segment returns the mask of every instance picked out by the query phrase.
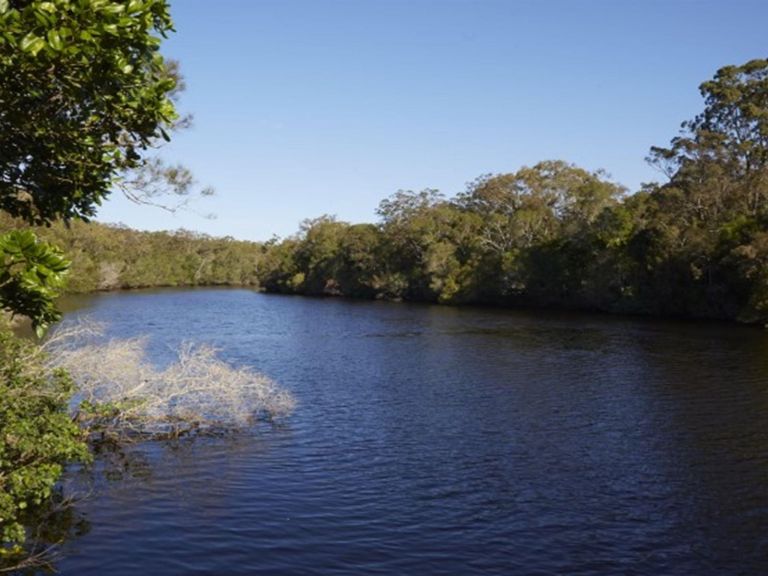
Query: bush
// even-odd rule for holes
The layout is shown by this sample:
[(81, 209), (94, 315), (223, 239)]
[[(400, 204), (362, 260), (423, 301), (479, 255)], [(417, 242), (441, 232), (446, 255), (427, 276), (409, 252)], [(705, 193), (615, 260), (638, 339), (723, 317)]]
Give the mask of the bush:
[(0, 568), (22, 554), (28, 526), (26, 518), (30, 518), (34, 511), (48, 504), (65, 464), (72, 461), (88, 461), (89, 453), (81, 430), (67, 412), (74, 390), (74, 383), (64, 370), (47, 367), (44, 353), (35, 344), (14, 337), (5, 326), (0, 331)]

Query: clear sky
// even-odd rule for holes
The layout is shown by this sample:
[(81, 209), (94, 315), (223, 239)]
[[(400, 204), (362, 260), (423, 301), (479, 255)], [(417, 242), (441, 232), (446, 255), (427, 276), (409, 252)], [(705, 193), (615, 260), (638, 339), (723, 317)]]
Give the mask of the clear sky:
[[(697, 86), (722, 66), (768, 57), (768, 0), (529, 0), (174, 0), (171, 5), (177, 31), (164, 45), (164, 54), (180, 61), (188, 85), (180, 108), (195, 115), (194, 128), (176, 136), (163, 155), (191, 167), (200, 183), (214, 186), (217, 195), (193, 203), (192, 210), (171, 215), (157, 209), (133, 206), (117, 194), (101, 209), (99, 220), (151, 230), (185, 228), (219, 236), (258, 240), (293, 234), (302, 219), (331, 213), (349, 222), (375, 221), (377, 203), (399, 189), (437, 188), (450, 197), (480, 174), (510, 172), (545, 159), (563, 159), (591, 170), (603, 168), (633, 192), (643, 182), (662, 179), (643, 161), (651, 145), (666, 145), (681, 123), (704, 108)], [(214, 212), (215, 220), (200, 216)]]

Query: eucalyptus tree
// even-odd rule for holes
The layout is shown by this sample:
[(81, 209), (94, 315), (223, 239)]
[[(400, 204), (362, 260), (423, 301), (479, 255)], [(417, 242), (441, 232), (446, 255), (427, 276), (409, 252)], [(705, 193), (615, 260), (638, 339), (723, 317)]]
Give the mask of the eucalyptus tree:
[(380, 203), (378, 213), (381, 218), (381, 228), (383, 236), (384, 256), (389, 271), (383, 276), (382, 288), (385, 293), (413, 299), (453, 302), (465, 301), (475, 292), (474, 269), (477, 264), (479, 218), (474, 214), (463, 210), (454, 203), (445, 199), (441, 193), (432, 188), (417, 192), (400, 190)]
[(768, 209), (768, 89), (768, 59), (754, 59), (740, 66), (726, 66), (718, 70), (712, 79), (701, 84), (700, 91), (705, 102), (704, 110), (691, 120), (682, 123), (680, 134), (672, 140), (669, 147), (652, 147), (648, 160), (670, 178), (669, 186), (682, 190), (687, 200), (686, 210), (702, 221), (717, 222), (738, 212), (752, 215), (765, 214)]
[[(691, 303), (715, 315), (759, 318), (768, 316), (768, 275), (758, 272), (766, 258), (763, 235), (768, 227), (768, 59), (756, 59), (737, 66), (727, 66), (718, 70), (712, 79), (700, 84), (700, 91), (704, 99), (704, 110), (691, 120), (682, 123), (680, 134), (673, 139), (668, 147), (653, 147), (647, 160), (669, 177), (667, 182), (653, 190), (650, 199), (657, 208), (647, 230), (642, 232), (645, 237), (655, 240), (646, 253), (648, 282), (655, 287), (677, 286), (675, 298), (664, 298), (666, 302), (674, 301), (677, 311), (691, 313)], [(650, 262), (648, 256), (660, 253), (665, 255)]]
[[(542, 161), (531, 167), (524, 167), (513, 173), (483, 176), (471, 183), (466, 191), (457, 197), (456, 202), (462, 209), (480, 215), (482, 222), (477, 233), (485, 254), (480, 271), (485, 283), (495, 285), (497, 293), (503, 297), (529, 296), (547, 286), (579, 283), (576, 277), (585, 273), (591, 249), (588, 231), (603, 211), (617, 204), (625, 191), (623, 187), (610, 181), (603, 171), (590, 172), (561, 160)], [(566, 276), (574, 279), (565, 281)]]

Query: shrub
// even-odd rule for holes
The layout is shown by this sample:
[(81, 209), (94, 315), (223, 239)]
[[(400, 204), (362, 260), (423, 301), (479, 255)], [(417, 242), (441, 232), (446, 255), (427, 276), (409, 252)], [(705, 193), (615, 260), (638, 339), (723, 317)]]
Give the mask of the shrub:
[(89, 453), (81, 430), (67, 412), (74, 389), (74, 382), (63, 369), (53, 369), (47, 365), (44, 353), (33, 343), (14, 337), (5, 326), (0, 331), (0, 568), (22, 554), (27, 530), (26, 520), (34, 511), (48, 504), (65, 464), (72, 461), (88, 461)]

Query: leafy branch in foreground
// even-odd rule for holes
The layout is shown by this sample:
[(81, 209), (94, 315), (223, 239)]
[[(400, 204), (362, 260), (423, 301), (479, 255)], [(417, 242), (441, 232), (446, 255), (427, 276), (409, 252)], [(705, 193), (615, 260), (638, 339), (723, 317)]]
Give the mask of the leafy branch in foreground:
[[(57, 221), (89, 220), (114, 189), (122, 189), (132, 201), (162, 205), (159, 195), (176, 195), (186, 204), (194, 184), (190, 171), (181, 166), (169, 166), (152, 156), (153, 150), (171, 138), (168, 134), (189, 124), (189, 118), (180, 116), (174, 103), (183, 85), (177, 62), (165, 60), (160, 53), (161, 42), (173, 29), (168, 0), (0, 0), (0, 210), (31, 225), (49, 225)], [(46, 293), (47, 282), (28, 283), (43, 270), (39, 267), (18, 282), (5, 277), (0, 306), (19, 314), (33, 313), (32, 320), (40, 330), (59, 317)]]
[(160, 40), (173, 30), (167, 1), (138, 0), (130, 2), (102, 1), (83, 2), (24, 0), (2, 0), (0, 6), (0, 132), (0, 208), (31, 223), (48, 223), (57, 219), (87, 218), (92, 216), (122, 172), (140, 166), (145, 152), (159, 139), (166, 139), (178, 116), (172, 98), (178, 76), (159, 54)]
[[(89, 220), (116, 185), (125, 184), (127, 172), (150, 174), (140, 184), (166, 177), (166, 187), (147, 192), (187, 193), (192, 182), (187, 171), (148, 162), (147, 153), (184, 122), (175, 109), (174, 97), (181, 84), (176, 64), (165, 62), (159, 51), (162, 39), (173, 30), (168, 0), (0, 0), (0, 210), (31, 225), (49, 225), (58, 221)], [(34, 522), (27, 514), (32, 509), (41, 510), (52, 503), (56, 483), (65, 463), (89, 458), (80, 427), (68, 415), (75, 385), (65, 371), (51, 368), (32, 345), (0, 334), (0, 571), (25, 565), (23, 543)], [(0, 309), (30, 317), (39, 336), (61, 316), (53, 304), (69, 264), (54, 247), (38, 241), (33, 233), (16, 231), (0, 236)]]
[(50, 324), (60, 319), (60, 314), (53, 303), (62, 288), (70, 263), (55, 246), (39, 241), (33, 232), (26, 230), (15, 230), (0, 236), (0, 303), (4, 309), (14, 314), (20, 314), (30, 318), (39, 338)]

